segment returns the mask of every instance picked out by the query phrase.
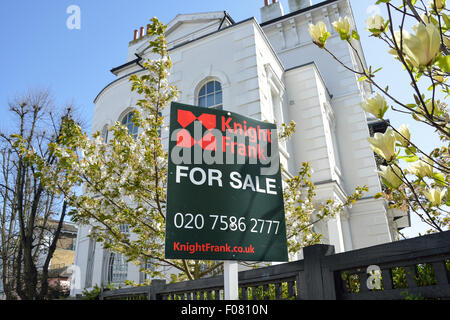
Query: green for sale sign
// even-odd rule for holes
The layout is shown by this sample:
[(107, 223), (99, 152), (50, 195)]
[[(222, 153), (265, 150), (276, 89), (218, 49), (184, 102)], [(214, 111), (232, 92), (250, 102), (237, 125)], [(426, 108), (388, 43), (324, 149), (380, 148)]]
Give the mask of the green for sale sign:
[(259, 121), (226, 111), (199, 107), (176, 103), (172, 103), (170, 114), (170, 128), (165, 250), (165, 258), (172, 259), (230, 260), (258, 261), (288, 261), (282, 186), (276, 125)]

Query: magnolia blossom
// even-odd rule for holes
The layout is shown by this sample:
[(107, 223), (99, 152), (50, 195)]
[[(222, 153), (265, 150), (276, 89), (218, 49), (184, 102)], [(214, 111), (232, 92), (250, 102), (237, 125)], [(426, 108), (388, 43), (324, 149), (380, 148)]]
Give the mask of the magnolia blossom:
[(346, 17), (344, 18), (340, 17), (338, 21), (333, 22), (332, 24), (334, 28), (339, 34), (342, 40), (349, 40), (351, 37), (352, 33), (350, 24), (350, 20)]
[(443, 9), (445, 8), (446, 0), (430, 0), (430, 7), (439, 12)]
[[(439, 29), (434, 24), (430, 23), (426, 25), (420, 24), (412, 27), (416, 34), (413, 35), (406, 31), (401, 32), (397, 31), (395, 33), (395, 39), (399, 48), (402, 49), (405, 56), (405, 60), (415, 68), (422, 69), (432, 64), (440, 50), (441, 41)], [(394, 49), (389, 52), (397, 55)], [(401, 38), (403, 43), (401, 45)]]
[(425, 190), (423, 193), (426, 197), (431, 203), (432, 205), (436, 206), (440, 206), (441, 203), (443, 199), (446, 194), (446, 190), (445, 189), (441, 189), (437, 187), (430, 190)]
[(380, 166), (381, 171), (377, 171), (381, 177), (382, 176), (393, 188), (397, 188), (403, 184), (403, 182), (401, 178), (402, 177), (402, 173), (401, 169), (397, 166)]
[(450, 37), (443, 35), (443, 41), (446, 47), (449, 48), (450, 48)]
[(410, 173), (415, 175), (421, 178), (426, 177), (433, 177), (433, 170), (432, 161), (428, 159), (426, 161), (422, 159), (419, 160), (411, 164), (407, 167), (407, 169)]
[(420, 15), (420, 16), (424, 23), (428, 24), (429, 22), (430, 24), (430, 20), (428, 15), (424, 13)]
[(431, 99), (425, 103), (428, 114), (430, 114), (432, 116), (437, 116), (441, 114), (442, 112), (441, 102), (438, 100), (433, 102), (433, 100)]
[(311, 24), (309, 26), (309, 32), (315, 44), (322, 48), (325, 46), (325, 43), (330, 34), (327, 30), (326, 26), (321, 20), (319, 23), (315, 25)]
[(368, 138), (370, 145), (374, 152), (378, 154), (388, 162), (390, 162), (395, 159), (396, 155), (395, 150), (395, 142), (396, 140), (395, 135), (391, 127), (389, 127), (384, 134), (380, 133), (375, 133), (374, 137)]
[(360, 104), (363, 109), (367, 112), (371, 113), (372, 114), (376, 117), (381, 119), (384, 115), (388, 108), (388, 106), (384, 97), (377, 93), (375, 97), (367, 99), (366, 101)]
[(397, 141), (399, 141), (404, 147), (408, 147), (410, 143), (410, 131), (407, 125), (403, 124), (397, 130), (399, 133), (396, 132), (395, 134)]
[(385, 28), (385, 22), (382, 16), (378, 15), (376, 15), (369, 17), (369, 18), (366, 22), (368, 30), (375, 36), (379, 36), (384, 32)]

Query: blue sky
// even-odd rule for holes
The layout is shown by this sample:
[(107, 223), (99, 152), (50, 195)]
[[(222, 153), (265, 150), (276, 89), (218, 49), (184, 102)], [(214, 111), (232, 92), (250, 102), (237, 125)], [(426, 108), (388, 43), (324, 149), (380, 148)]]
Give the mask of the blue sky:
[[(198, 0), (192, 1), (170, 0), (159, 1), (151, 0), (57, 0), (47, 0), (31, 1), (18, 0), (16, 1), (2, 1), (0, 5), (0, 38), (2, 42), (0, 53), (0, 130), (9, 130), (8, 103), (16, 94), (24, 93), (28, 88), (49, 88), (54, 93), (56, 104), (75, 103), (85, 119), (89, 130), (94, 107), (93, 100), (100, 90), (115, 78), (108, 70), (126, 62), (127, 46), (133, 35), (133, 30), (146, 25), (151, 17), (156, 16), (166, 24), (179, 13), (185, 13), (226, 10), (237, 22), (253, 16), (259, 21), (259, 10), (264, 0)], [(380, 42), (368, 37), (365, 31), (365, 20), (378, 9), (372, 6), (376, 0), (351, 0), (367, 63), (375, 67), (384, 66), (384, 70), (379, 73), (380, 82), (391, 86), (390, 92), (410, 102), (408, 79), (402, 75), (400, 67), (390, 56)], [(388, 116), (396, 127), (407, 122), (416, 134), (417, 144), (428, 150), (438, 142), (430, 143), (430, 131), (413, 125), (413, 121), (390, 112)], [(66, 21), (69, 16), (66, 10), (71, 5), (78, 5), (81, 9), (81, 29), (69, 30), (66, 26)], [(404, 234), (412, 236), (424, 230), (413, 215), (414, 228), (409, 228)], [(288, 0), (281, 0), (286, 13), (288, 10)]]

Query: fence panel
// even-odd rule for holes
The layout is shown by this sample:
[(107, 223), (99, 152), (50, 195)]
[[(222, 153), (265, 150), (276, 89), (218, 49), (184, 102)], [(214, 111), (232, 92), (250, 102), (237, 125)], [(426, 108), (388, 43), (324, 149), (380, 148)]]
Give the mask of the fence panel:
[[(441, 299), (450, 299), (450, 230), (436, 234), (335, 254), (333, 245), (314, 245), (303, 249), (304, 259), (302, 260), (239, 272), (239, 284), (240, 300), (282, 299), (342, 299), (346, 300), (361, 299), (416, 299), (420, 298)], [(153, 280), (151, 286), (105, 291), (101, 293), (100, 299), (138, 299), (189, 300), (216, 300), (223, 299), (223, 276), (214, 277), (168, 284), (163, 280)]]

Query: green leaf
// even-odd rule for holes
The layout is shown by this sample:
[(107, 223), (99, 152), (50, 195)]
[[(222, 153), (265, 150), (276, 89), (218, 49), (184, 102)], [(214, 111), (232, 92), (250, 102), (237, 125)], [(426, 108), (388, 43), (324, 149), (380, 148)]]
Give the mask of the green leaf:
[(367, 76), (363, 76), (359, 78), (358, 81), (359, 82), (361, 82), (367, 79)]
[(436, 64), (443, 72), (448, 73), (450, 72), (450, 56), (440, 56), (437, 60)]
[(421, 105), (421, 102), (419, 98), (416, 94), (414, 94), (414, 98), (417, 105)]
[(436, 183), (442, 186), (445, 186), (445, 178), (443, 174), (441, 173), (435, 173), (433, 176), (434, 179)]
[(382, 70), (382, 67), (379, 68), (372, 72), (375, 73), (379, 71)]
[(418, 160), (419, 158), (418, 156), (414, 155), (409, 155), (407, 156), (399, 156), (398, 159), (401, 159), (405, 161), (406, 162), (414, 162)]
[(445, 26), (448, 28), (446, 29), (450, 29), (450, 18), (444, 13), (442, 13), (442, 18), (444, 18)]
[(406, 148), (405, 149), (406, 154), (410, 155), (415, 154), (417, 153), (417, 149), (415, 147), (411, 146), (410, 146)]
[(352, 30), (352, 38), (356, 40), (360, 40), (360, 36), (359, 35), (356, 31), (357, 30)]
[(450, 29), (450, 18), (444, 13), (442, 13), (442, 16), (445, 23), (447, 29)]
[(383, 197), (383, 193), (381, 191), (380, 193), (376, 193), (374, 196), (375, 199), (378, 199)]

